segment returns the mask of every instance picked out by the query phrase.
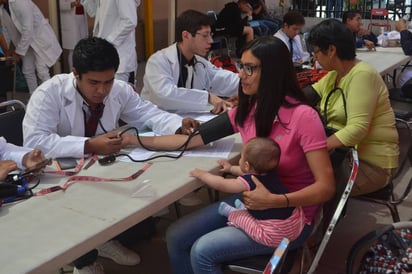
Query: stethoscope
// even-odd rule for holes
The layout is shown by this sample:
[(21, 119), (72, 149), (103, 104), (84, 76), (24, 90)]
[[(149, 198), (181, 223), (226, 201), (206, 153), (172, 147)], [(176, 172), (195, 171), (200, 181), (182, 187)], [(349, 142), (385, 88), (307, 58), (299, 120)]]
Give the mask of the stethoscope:
[[(83, 95), (77, 87), (76, 80), (77, 76), (76, 75), (74, 80), (73, 78), (73, 86), (77, 91), (82, 98), (83, 99), (82, 108), (83, 116), (85, 121), (87, 118), (87, 112), (90, 111), (89, 108), (89, 106), (84, 99)], [(105, 102), (103, 102), (103, 107), (101, 111), (101, 113), (99, 113), (98, 121), (98, 125), (100, 126), (104, 133), (108, 133), (108, 132), (105, 128), (102, 123), (101, 118), (103, 115)], [(105, 99), (106, 101), (106, 98)]]
[[(111, 154), (98, 160), (101, 165), (107, 165), (113, 163), (116, 159), (116, 158), (120, 156), (124, 156), (128, 157), (131, 161), (136, 162), (144, 162), (159, 158), (168, 158), (177, 159), (181, 157), (186, 150), (188, 145), (190, 141), (195, 135), (200, 134), (197, 129), (190, 134), (185, 142), (181, 145), (176, 148), (169, 150), (171, 151), (180, 150), (180, 153), (177, 155), (171, 155), (165, 154), (157, 155), (141, 160), (137, 160), (132, 157), (127, 153), (123, 153)], [(128, 127), (120, 132), (119, 132), (118, 136), (120, 137), (127, 132), (131, 130), (134, 130), (138, 141), (141, 147), (149, 151), (158, 151), (148, 147), (144, 145), (140, 138), (139, 132), (136, 127)], [(104, 106), (103, 106), (100, 113), (99, 112), (98, 123), (99, 125), (104, 132), (105, 133), (109, 133), (104, 127), (101, 121), (101, 117), (103, 116)], [(86, 119), (86, 113), (89, 107), (85, 101), (83, 101), (82, 110), (84, 115), (84, 119)], [(74, 88), (79, 92), (79, 95), (83, 97), (76, 84), (74, 78), (73, 84)]]
[[(182, 61), (184, 57), (177, 43), (176, 45), (178, 53), (179, 69), (179, 74), (178, 85), (179, 87), (183, 87), (189, 89), (193, 89), (193, 82), (197, 73), (197, 71), (196, 66), (200, 64), (202, 66), (205, 73), (206, 79), (202, 77), (196, 77), (196, 81), (199, 81), (201, 84), (201, 89), (210, 92), (212, 91), (211, 80), (207, 71), (207, 68), (205, 64), (201, 61), (199, 61), (194, 55), (190, 63), (192, 63), (193, 70), (193, 74), (192, 81), (190, 85), (190, 87), (186, 87), (186, 83), (183, 80), (181, 71), (182, 67)], [(207, 88), (207, 83), (209, 83), (209, 88)]]

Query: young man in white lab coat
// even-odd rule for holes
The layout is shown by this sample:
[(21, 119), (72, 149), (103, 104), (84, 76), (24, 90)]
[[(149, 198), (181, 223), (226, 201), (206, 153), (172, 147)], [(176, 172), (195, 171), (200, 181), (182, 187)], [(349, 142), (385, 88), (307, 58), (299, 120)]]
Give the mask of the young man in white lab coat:
[(1, 7), (0, 12), (1, 21), (9, 36), (16, 48), (13, 55), (17, 62), (22, 58), (23, 64), (23, 71), (30, 93), (34, 91), (38, 85), (37, 77), (43, 82), (50, 78), (49, 68), (55, 64), (62, 51), (59, 43), (47, 19), (43, 15), (37, 6), (30, 0), (0, 0)]
[(211, 30), (212, 21), (207, 15), (197, 11), (191, 10), (187, 10), (180, 15), (176, 20), (176, 25), (175, 30), (177, 42), (164, 49), (157, 52), (148, 59), (145, 70), (144, 81), (144, 86), (142, 90), (142, 97), (152, 102), (162, 109), (174, 112), (194, 112), (207, 110), (209, 103), (213, 106), (212, 112), (217, 114), (226, 110), (229, 104), (219, 97), (231, 97), (238, 94), (239, 79), (236, 73), (216, 67), (203, 57), (207, 55), (213, 41)]
[(134, 85), (134, 80), (137, 67), (137, 60), (135, 36), (135, 30), (138, 24), (137, 9), (140, 4), (140, 0), (81, 0), (80, 2), (85, 8), (90, 17), (94, 17), (94, 23), (93, 36), (103, 38), (113, 44), (116, 48), (119, 54), (120, 60), (119, 68), (116, 73), (116, 79), (130, 82)]
[[(47, 157), (82, 157), (86, 154), (108, 154), (118, 152), (121, 148), (130, 143), (130, 138), (119, 136), (115, 129), (118, 125), (119, 119), (139, 129), (148, 128), (159, 134), (174, 134), (179, 127), (184, 133), (189, 133), (192, 129), (197, 127), (197, 123), (191, 119), (183, 119), (179, 116), (161, 110), (151, 103), (141, 100), (139, 96), (128, 83), (113, 78), (119, 65), (119, 58), (116, 48), (104, 39), (98, 38), (81, 39), (74, 49), (73, 58), (73, 72), (69, 74), (63, 74), (55, 76), (41, 85), (32, 96), (27, 107), (23, 123), (23, 130), (24, 146), (41, 148)], [(95, 263), (98, 255), (109, 258), (120, 264), (127, 265), (137, 265), (140, 261), (139, 255), (125, 248), (117, 241), (112, 240), (79, 258), (74, 262), (75, 268), (74, 273), (103, 273), (103, 268)], [(159, 145), (151, 144), (152, 148), (163, 149)], [(155, 139), (158, 137), (145, 137)]]
[[(81, 158), (86, 154), (93, 153), (103, 155), (118, 152), (124, 144), (115, 130), (118, 126), (119, 119), (139, 129), (150, 129), (159, 135), (174, 134), (181, 126), (185, 129), (196, 126), (195, 121), (191, 119), (183, 119), (178, 115), (169, 113), (159, 109), (152, 103), (142, 100), (129, 83), (114, 79), (114, 75), (119, 63), (118, 53), (112, 44), (101, 38), (81, 39), (74, 50), (73, 59), (73, 72), (69, 74), (61, 74), (55, 76), (38, 87), (30, 99), (28, 104), (23, 122), (23, 130), (24, 146), (41, 148), (47, 157), (70, 157)], [(90, 131), (88, 123), (90, 118), (96, 118), (94, 128)]]

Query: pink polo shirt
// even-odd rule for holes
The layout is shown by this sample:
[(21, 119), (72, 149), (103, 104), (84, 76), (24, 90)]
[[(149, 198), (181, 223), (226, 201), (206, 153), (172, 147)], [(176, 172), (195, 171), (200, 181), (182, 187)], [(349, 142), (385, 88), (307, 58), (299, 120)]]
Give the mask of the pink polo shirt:
[[(279, 165), (277, 169), (278, 174), (282, 183), (292, 192), (299, 190), (313, 183), (314, 179), (313, 175), (306, 160), (305, 153), (309, 151), (326, 148), (327, 144), (324, 129), (317, 112), (312, 107), (305, 105), (300, 105), (292, 108), (280, 107), (277, 118), (274, 120), (270, 136), (273, 139), (278, 143), (281, 149), (281, 155)], [(240, 128), (235, 123), (235, 117), (237, 108), (234, 108), (228, 112), (234, 131), (240, 133), (242, 138), (243, 143), (256, 136), (256, 130), (254, 122), (253, 115), (250, 115), (245, 122), (244, 127)], [(319, 205), (303, 207), (307, 223), (310, 223), (316, 213)], [(294, 100), (288, 97), (289, 102)], [(282, 123), (279, 122), (279, 118)]]

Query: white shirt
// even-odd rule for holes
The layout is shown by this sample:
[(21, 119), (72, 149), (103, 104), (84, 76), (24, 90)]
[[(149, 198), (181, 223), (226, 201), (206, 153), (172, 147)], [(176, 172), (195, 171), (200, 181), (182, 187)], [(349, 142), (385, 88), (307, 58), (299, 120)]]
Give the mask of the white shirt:
[(104, 38), (115, 46), (119, 54), (120, 62), (117, 73), (122, 73), (135, 72), (137, 68), (137, 60), (135, 36), (135, 30), (138, 22), (137, 17), (137, 9), (140, 4), (140, 0), (81, 0), (81, 2), (87, 12), (91, 17), (95, 17), (93, 35), (97, 37)]
[(218, 96), (229, 97), (236, 95), (238, 91), (239, 83), (239, 78), (237, 74), (230, 71), (218, 68), (212, 64), (205, 58), (195, 55), (196, 63), (193, 67), (194, 73), (193, 75), (192, 88), (178, 87), (180, 72), (180, 66), (176, 43), (155, 53), (148, 59), (145, 70), (145, 74), (143, 79), (144, 85), (141, 93), (143, 98), (148, 100), (165, 110), (182, 112), (203, 111), (207, 109), (208, 103), (209, 91)]
[[(302, 44), (301, 40), (300, 35), (296, 35), (293, 39), (293, 48), (292, 61), (295, 62), (301, 61), (305, 62), (310, 60), (310, 55), (308, 52), (303, 50)], [(290, 38), (284, 33), (282, 29), (280, 29), (273, 35), (276, 37), (282, 40), (287, 46), (290, 52), (290, 45), (289, 40)]]
[[(38, 87), (31, 97), (26, 109), (26, 114), (23, 121), (23, 132), (24, 146), (41, 149), (47, 158), (66, 157), (74, 157), (78, 158), (84, 156), (84, 142), (88, 139), (85, 135), (84, 115), (82, 109), (84, 100), (75, 87), (76, 80), (73, 74), (61, 74), (55, 76)], [(117, 129), (119, 118), (131, 126), (136, 126), (139, 130), (150, 129), (159, 134), (173, 134), (181, 125), (182, 118), (178, 115), (169, 113), (161, 110), (149, 102), (141, 100), (128, 83), (114, 79), (114, 85), (104, 101), (105, 107), (96, 131), (96, 135), (102, 134), (106, 131), (111, 131)]]
[(60, 15), (61, 21), (62, 40), (62, 44), (63, 48), (72, 50), (80, 39), (86, 38), (88, 35), (88, 25), (86, 11), (81, 15), (77, 15), (75, 11), (77, 9), (71, 7), (72, 0), (59, 0)]
[(14, 145), (15, 144), (7, 143), (6, 140), (2, 137), (0, 137), (0, 160), (12, 160), (17, 163), (18, 167), (22, 169), (24, 168), (22, 164), (22, 161), (25, 154), (31, 151), (31, 149), (26, 148)]
[(62, 52), (62, 50), (54, 32), (48, 21), (43, 15), (37, 6), (30, 0), (9, 0), (9, 6), (12, 22), (7, 19), (8, 15), (4, 8), (2, 8), (0, 14), (3, 25), (7, 33), (12, 40), (16, 47), (15, 52), (21, 56), (25, 56), (30, 46), (44, 63), (49, 67), (53, 66)]

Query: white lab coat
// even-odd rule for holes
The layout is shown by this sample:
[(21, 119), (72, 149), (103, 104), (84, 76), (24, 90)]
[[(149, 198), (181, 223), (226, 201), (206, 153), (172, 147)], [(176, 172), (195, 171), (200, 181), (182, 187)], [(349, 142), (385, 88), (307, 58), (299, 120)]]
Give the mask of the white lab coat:
[[(30, 46), (40, 58), (42, 63), (46, 64), (49, 67), (53, 66), (62, 52), (62, 50), (54, 32), (48, 21), (43, 15), (37, 6), (30, 0), (9, 0), (9, 7), (12, 21), (15, 27), (8, 25), (6, 20), (2, 20), (3, 24), (12, 39), (18, 37), (19, 37), (19, 41), (13, 41), (16, 47), (15, 52), (21, 56), (25, 56)], [(16, 28), (19, 33), (19, 36), (10, 32), (14, 32)], [(7, 13), (3, 8), (1, 13)]]
[[(293, 52), (292, 61), (295, 62), (301, 61), (306, 62), (310, 60), (310, 54), (306, 51), (304, 51), (302, 45), (301, 37), (300, 35), (296, 35), (293, 39)], [(289, 50), (290, 51), (289, 37), (280, 29), (273, 35), (276, 37), (280, 39), (285, 43)]]
[(86, 38), (88, 35), (88, 24), (87, 20), (86, 9), (83, 15), (76, 15), (75, 8), (70, 7), (73, 0), (59, 0), (60, 14), (61, 23), (62, 39), (62, 48), (72, 50), (80, 39)]
[[(84, 100), (75, 87), (75, 78), (72, 72), (71, 74), (59, 74), (41, 85), (31, 97), (28, 104), (23, 122), (23, 129), (24, 147), (39, 148), (44, 152), (46, 157), (82, 157), (84, 153), (84, 142), (88, 139), (85, 135), (84, 116), (82, 108)], [(149, 128), (158, 134), (173, 134), (181, 125), (182, 117), (163, 111), (152, 104), (141, 99), (126, 82), (115, 80), (111, 90), (104, 102), (105, 108), (96, 131), (96, 135), (102, 134), (106, 131), (111, 131), (117, 129), (119, 118), (128, 124), (136, 127), (140, 130)]]
[(137, 9), (140, 4), (140, 0), (81, 0), (81, 1), (90, 17), (95, 17), (93, 35), (97, 37), (104, 38), (115, 46), (118, 52), (120, 59), (119, 67), (116, 73), (124, 73), (135, 72), (137, 68), (137, 60), (135, 36), (135, 30), (138, 22), (137, 17)]
[(31, 151), (31, 149), (26, 148), (14, 145), (15, 144), (7, 143), (6, 140), (2, 137), (0, 137), (0, 160), (12, 160), (17, 163), (19, 169), (20, 168), (24, 168), (22, 164), (22, 161), (25, 154)]
[(230, 71), (218, 68), (212, 64), (206, 59), (200, 56), (195, 56), (197, 62), (194, 66), (193, 84), (193, 88), (189, 89), (177, 86), (180, 75), (180, 67), (176, 43), (153, 54), (148, 60), (146, 65), (144, 79), (143, 78), (144, 85), (141, 93), (143, 98), (148, 100), (165, 110), (181, 112), (202, 111), (206, 110), (208, 106), (209, 91), (217, 95), (217, 96), (230, 97), (237, 94), (239, 85), (239, 79), (238, 75)]

